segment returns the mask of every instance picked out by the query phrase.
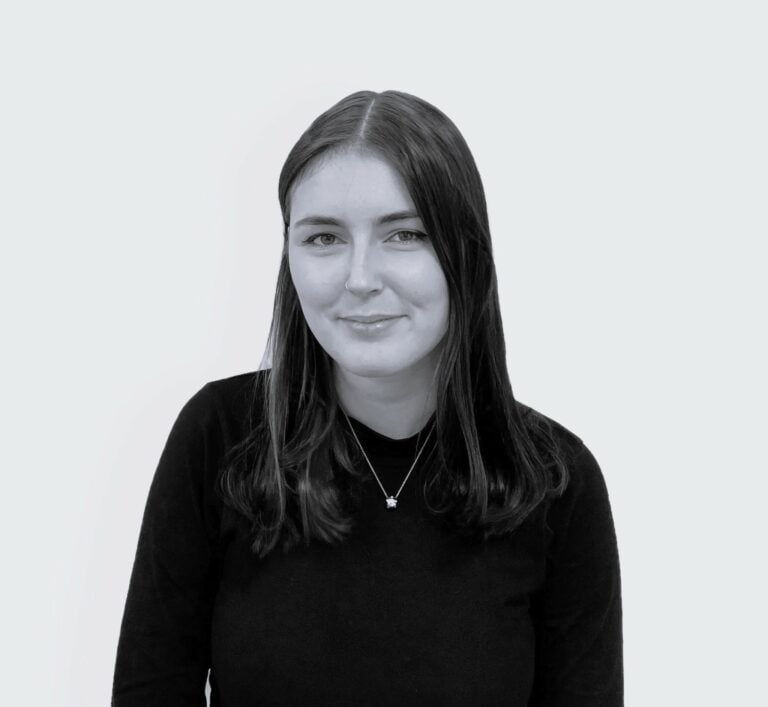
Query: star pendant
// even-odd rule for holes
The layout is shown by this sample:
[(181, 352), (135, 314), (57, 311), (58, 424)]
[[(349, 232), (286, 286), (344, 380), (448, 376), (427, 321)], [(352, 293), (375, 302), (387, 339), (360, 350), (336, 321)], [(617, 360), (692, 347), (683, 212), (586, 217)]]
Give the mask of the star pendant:
[(391, 496), (386, 498), (387, 509), (392, 509), (396, 508), (397, 503), (397, 499)]

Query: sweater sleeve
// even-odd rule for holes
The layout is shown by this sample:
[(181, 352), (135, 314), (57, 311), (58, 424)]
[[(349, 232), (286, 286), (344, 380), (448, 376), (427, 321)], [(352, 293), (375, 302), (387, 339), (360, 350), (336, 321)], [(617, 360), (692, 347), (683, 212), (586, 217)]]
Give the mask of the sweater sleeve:
[(544, 586), (534, 599), (532, 606), (536, 623), (536, 671), (530, 707), (621, 707), (623, 703), (623, 645), (620, 570), (616, 535), (605, 481), (597, 462), (587, 447), (580, 443), (570, 468), (571, 480), (563, 496), (553, 503), (549, 515), (549, 526), (553, 534), (547, 561), (547, 576)]
[(216, 418), (209, 401), (208, 383), (183, 406), (171, 430), (150, 486), (145, 507), (120, 630), (113, 681), (112, 707), (194, 706), (206, 704), (205, 687), (210, 661), (209, 639), (212, 602), (215, 590), (214, 563), (215, 513), (207, 491), (207, 478), (215, 459)]

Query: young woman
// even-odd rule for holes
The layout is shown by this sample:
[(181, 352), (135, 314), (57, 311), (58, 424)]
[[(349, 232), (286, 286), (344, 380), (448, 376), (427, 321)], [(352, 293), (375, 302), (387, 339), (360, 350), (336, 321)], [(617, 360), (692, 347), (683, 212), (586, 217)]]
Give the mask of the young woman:
[(362, 91), (346, 97), (317, 118), (291, 150), (278, 181), (285, 226), (267, 368), (207, 383), (183, 407), (171, 431), (149, 491), (117, 649), (112, 705), (204, 705), (207, 677), (213, 706), (268, 705), (623, 705), (622, 634), (619, 559), (609, 501), (601, 469), (578, 436), (516, 400), (510, 387), (484, 192), (472, 155), (455, 125), (439, 109), (408, 93)]

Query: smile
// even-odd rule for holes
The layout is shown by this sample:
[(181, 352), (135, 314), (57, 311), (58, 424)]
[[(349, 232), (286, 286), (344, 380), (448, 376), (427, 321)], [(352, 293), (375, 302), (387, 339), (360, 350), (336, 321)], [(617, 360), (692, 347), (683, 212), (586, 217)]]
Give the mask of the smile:
[(403, 316), (398, 316), (396, 317), (386, 318), (370, 322), (362, 322), (349, 319), (342, 319), (346, 324), (355, 331), (357, 332), (369, 334), (376, 334), (389, 328), (397, 322)]

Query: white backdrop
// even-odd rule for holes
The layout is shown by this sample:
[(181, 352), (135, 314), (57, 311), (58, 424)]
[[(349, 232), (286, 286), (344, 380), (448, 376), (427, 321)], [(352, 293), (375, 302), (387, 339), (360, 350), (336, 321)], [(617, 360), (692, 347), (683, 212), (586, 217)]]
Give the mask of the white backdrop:
[(766, 627), (762, 499), (765, 494), (765, 252), (768, 173), (765, 16), (759, 2), (699, 2), (384, 3), (72, 2), (10, 2), (0, 14), (2, 245), (3, 576), (2, 629), (3, 703), (18, 705), (108, 705), (120, 621), (147, 490), (170, 426), (184, 402), (207, 381), (256, 369), (264, 352), (282, 240), (276, 178), (290, 147), (315, 116), (352, 91), (398, 89), (419, 95), (445, 111), (461, 129), (477, 159), (488, 197), (512, 380), (516, 396), (580, 434), (601, 463), (611, 496), (622, 560), (627, 706), (762, 705)]

